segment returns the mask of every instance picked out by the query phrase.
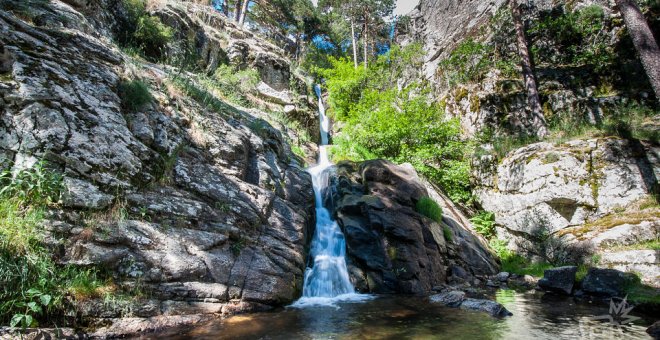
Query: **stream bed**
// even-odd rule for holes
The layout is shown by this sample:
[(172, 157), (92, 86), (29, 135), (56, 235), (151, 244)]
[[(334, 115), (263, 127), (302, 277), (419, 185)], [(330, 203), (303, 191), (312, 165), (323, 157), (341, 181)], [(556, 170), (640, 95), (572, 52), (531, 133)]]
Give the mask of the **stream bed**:
[(576, 302), (573, 298), (552, 296), (532, 291), (521, 293), (510, 290), (499, 290), (495, 299), (512, 312), (513, 316), (500, 319), (492, 317), (485, 313), (450, 308), (430, 303), (427, 298), (399, 296), (376, 296), (371, 300), (359, 302), (340, 302), (335, 306), (295, 308), (289, 307), (273, 312), (239, 315), (188, 328), (172, 329), (166, 332), (141, 337), (141, 339), (349, 339), (557, 339), (651, 339), (644, 330), (655, 320), (633, 311), (629, 314), (641, 318), (618, 328), (605, 321), (590, 320), (594, 317), (608, 315), (609, 307), (601, 303)]

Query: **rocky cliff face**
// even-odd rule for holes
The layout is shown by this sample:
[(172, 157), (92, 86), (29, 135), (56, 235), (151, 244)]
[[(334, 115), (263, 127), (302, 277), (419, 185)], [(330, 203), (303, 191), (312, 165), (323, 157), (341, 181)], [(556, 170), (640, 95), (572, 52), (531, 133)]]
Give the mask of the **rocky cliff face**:
[(410, 15), (412, 19), (412, 30), (404, 38), (407, 42), (418, 41), (422, 43), (427, 54), (427, 58), (424, 67), (424, 73), (428, 79), (434, 79), (438, 68), (438, 63), (449, 56), (451, 52), (463, 39), (476, 33), (481, 27), (487, 23), (505, 1), (501, 0), (482, 1), (476, 0), (463, 1), (459, 0), (422, 0)]
[[(513, 151), (499, 160), (489, 156), (480, 156), (474, 160), (476, 195), (483, 209), (495, 212), (498, 238), (507, 241), (509, 247), (546, 262), (549, 257), (565, 263), (596, 254), (601, 265), (640, 273), (645, 282), (658, 285), (658, 253), (648, 245), (658, 239), (659, 226), (657, 202), (653, 195), (657, 195), (659, 171), (657, 140), (643, 141), (629, 139), (592, 137), (568, 142), (532, 144)], [(410, 28), (399, 37), (403, 43), (420, 42), (428, 52), (424, 68), (426, 77), (435, 83), (435, 98), (444, 105), (447, 114), (460, 119), (465, 136), (482, 138), (485, 153), (495, 154), (486, 136), (534, 134), (523, 119), (527, 102), (521, 77), (511, 13), (506, 1), (452, 1), (422, 0), (411, 16)], [(523, 2), (523, 17), (546, 121), (553, 123), (574, 122), (563, 125), (568, 129), (582, 121), (596, 126), (616, 114), (633, 115), (626, 103), (635, 101), (657, 112), (652, 93), (631, 45), (619, 13), (612, 1), (536, 1)], [(652, 29), (658, 32), (657, 6), (639, 2)], [(647, 119), (644, 126), (657, 130), (657, 115)], [(595, 22), (599, 24), (587, 32), (584, 28)], [(581, 34), (584, 39), (570, 40)], [(582, 21), (580, 28), (571, 24)]]
[[(506, 1), (462, 1), (422, 0), (411, 16), (410, 28), (399, 37), (401, 43), (420, 42), (428, 53), (424, 66), (425, 76), (435, 84), (437, 97), (443, 104), (448, 114), (461, 120), (466, 136), (474, 136), (485, 129), (501, 134), (535, 134), (525, 120), (527, 107), (526, 96), (520, 72), (520, 65), (510, 10)], [(653, 93), (628, 37), (620, 15), (612, 1), (576, 1), (570, 2), (537, 0), (524, 2), (523, 12), (529, 47), (532, 54), (539, 91), (546, 120), (572, 119), (596, 124), (632, 99), (655, 106)], [(567, 22), (577, 22), (584, 13), (587, 22), (598, 22), (599, 32), (577, 33), (583, 28), (570, 26)], [(643, 3), (650, 25), (656, 32), (660, 32), (656, 8)], [(585, 49), (581, 57), (576, 56), (582, 52), (570, 52)]]
[[(51, 1), (27, 8), (27, 12), (0, 11), (0, 109), (0, 163), (17, 171), (45, 159), (51, 168), (63, 174), (65, 189), (60, 208), (51, 210), (47, 217), (48, 240), (58, 262), (107, 268), (120, 286), (137, 288), (150, 298), (133, 301), (129, 307), (88, 304), (80, 313), (96, 317), (141, 316), (236, 312), (286, 304), (297, 297), (302, 286), (308, 231), (314, 222), (312, 182), (288, 143), (297, 136), (272, 120), (266, 112), (233, 105), (206, 91), (194, 75), (127, 56), (111, 43), (111, 34), (122, 15), (117, 1)], [(181, 35), (193, 35), (196, 56), (211, 71), (226, 58), (239, 67), (255, 67), (262, 73), (262, 86), (270, 95), (262, 98), (267, 109), (297, 113), (303, 123), (315, 115), (304, 98), (294, 96), (289, 84), (304, 81), (294, 77), (289, 69), (290, 60), (277, 47), (235, 27), (209, 7), (163, 2), (151, 11)], [(139, 78), (149, 85), (152, 101), (138, 110), (127, 110), (120, 95), (120, 83)]]
[(575, 263), (581, 258), (598, 254), (601, 265), (640, 273), (645, 282), (656, 285), (660, 276), (658, 251), (642, 247), (644, 243), (656, 240), (660, 237), (660, 210), (652, 194), (656, 190), (660, 176), (660, 149), (657, 145), (614, 138), (569, 141), (564, 144), (538, 143), (514, 151), (497, 165), (482, 158), (479, 190), (477, 194), (484, 209), (494, 212), (498, 226), (498, 238), (507, 240), (511, 248), (545, 259), (549, 258), (567, 263)]
[[(332, 180), (336, 189), (327, 195), (346, 238), (349, 258), (349, 271), (357, 289), (362, 292), (424, 294), (449, 282), (473, 282), (474, 278), (496, 274), (499, 267), (482, 239), (467, 226), (464, 218), (449, 201), (445, 199), (431, 187), (424, 184), (410, 165), (397, 166), (387, 161), (375, 160), (358, 164), (340, 163)], [(417, 202), (424, 197), (430, 197), (444, 205), (444, 216), (441, 223), (432, 220), (414, 210)]]

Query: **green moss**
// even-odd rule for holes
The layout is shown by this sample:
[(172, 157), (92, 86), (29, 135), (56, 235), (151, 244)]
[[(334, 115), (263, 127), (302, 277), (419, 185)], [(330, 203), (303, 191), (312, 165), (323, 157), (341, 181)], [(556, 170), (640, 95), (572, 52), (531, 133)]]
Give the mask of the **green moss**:
[(394, 260), (397, 258), (397, 249), (394, 247), (390, 246), (386, 248), (388, 249), (387, 250), (388, 258), (393, 261)]
[(464, 99), (468, 97), (468, 91), (467, 89), (463, 87), (459, 87), (459, 88), (455, 90), (454, 97), (456, 102), (460, 102)]
[(641, 304), (660, 305), (660, 289), (643, 284), (641, 280), (637, 274), (635, 274), (628, 283), (625, 288), (626, 293), (628, 301), (634, 304)]
[(473, 94), (470, 101), (470, 108), (471, 112), (479, 112), (481, 103), (480, 98), (475, 94)]

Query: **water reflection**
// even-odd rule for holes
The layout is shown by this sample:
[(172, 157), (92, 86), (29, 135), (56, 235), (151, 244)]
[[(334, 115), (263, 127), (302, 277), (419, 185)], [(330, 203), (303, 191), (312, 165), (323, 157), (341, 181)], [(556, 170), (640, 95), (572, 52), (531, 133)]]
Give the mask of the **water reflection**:
[(511, 291), (499, 291), (495, 298), (514, 314), (511, 318), (499, 319), (493, 318), (483, 313), (448, 308), (428, 303), (426, 299), (414, 297), (382, 297), (362, 303), (341, 303), (340, 308), (328, 307), (313, 307), (302, 309), (289, 308), (276, 312), (236, 316), (187, 330), (175, 329), (163, 334), (142, 337), (146, 339), (166, 338), (185, 339), (398, 339), (590, 339), (648, 339), (645, 329), (653, 320), (641, 320), (620, 330), (605, 323), (589, 321), (592, 316), (608, 314), (608, 307), (576, 302), (572, 299), (546, 296), (536, 293), (518, 293)]

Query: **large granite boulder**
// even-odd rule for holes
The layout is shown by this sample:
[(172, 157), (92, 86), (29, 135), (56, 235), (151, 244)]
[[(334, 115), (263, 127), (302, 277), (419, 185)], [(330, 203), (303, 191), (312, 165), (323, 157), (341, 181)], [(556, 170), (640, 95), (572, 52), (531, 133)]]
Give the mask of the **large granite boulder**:
[[(430, 292), (435, 287), (447, 282), (447, 269), (451, 267), (472, 269), (469, 275), (489, 275), (497, 273), (497, 264), (489, 251), (468, 228), (447, 216), (440, 224), (418, 213), (414, 207), (421, 198), (429, 196), (429, 192), (412, 167), (408, 165), (398, 166), (385, 160), (374, 160), (358, 164), (345, 162), (338, 165), (331, 179), (333, 190), (327, 194), (327, 202), (332, 207), (338, 222), (345, 234), (349, 261), (349, 271), (357, 289), (364, 292), (421, 294)], [(456, 243), (446, 240), (443, 231), (445, 227), (458, 235)], [(471, 247), (461, 248), (461, 243), (469, 243)], [(466, 270), (449, 270), (450, 274)]]
[(553, 268), (544, 271), (544, 277), (538, 281), (539, 288), (549, 291), (557, 292), (569, 295), (572, 293), (575, 282), (577, 267), (573, 266), (565, 266), (563, 267)]
[(507, 240), (510, 248), (526, 254), (556, 257), (554, 262), (577, 263), (597, 254), (617, 269), (639, 271), (645, 283), (657, 284), (657, 259), (652, 249), (640, 249), (639, 257), (627, 252), (615, 251), (616, 248), (642, 244), (657, 239), (660, 234), (660, 209), (655, 202), (653, 195), (660, 173), (660, 149), (656, 144), (613, 138), (577, 140), (557, 145), (550, 143), (536, 143), (511, 152), (498, 164), (486, 160), (478, 166), (476, 175), (479, 186), (476, 193), (484, 209), (495, 212), (498, 238)]
[(613, 269), (590, 268), (587, 274), (583, 280), (581, 288), (583, 292), (589, 295), (608, 297), (622, 297), (626, 295), (626, 288), (636, 280), (634, 274), (626, 273)]

